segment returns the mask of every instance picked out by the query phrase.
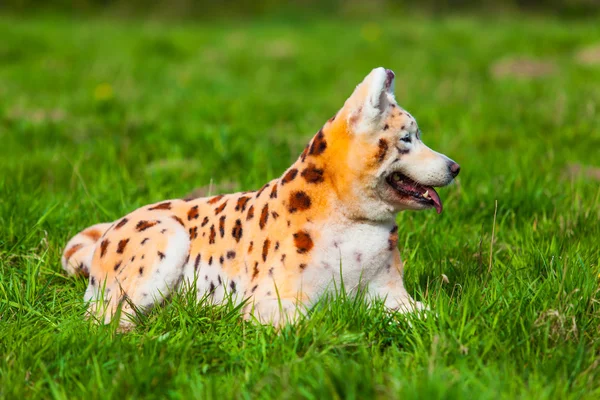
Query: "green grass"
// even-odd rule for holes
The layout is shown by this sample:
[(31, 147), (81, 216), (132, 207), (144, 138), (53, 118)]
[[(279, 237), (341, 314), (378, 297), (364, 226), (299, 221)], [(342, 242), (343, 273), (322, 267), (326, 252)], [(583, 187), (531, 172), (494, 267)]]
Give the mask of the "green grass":
[[(573, 163), (600, 168), (600, 66), (579, 65), (574, 55), (580, 48), (600, 42), (599, 23), (534, 19), (455, 17), (432, 19), (402, 16), (373, 23), (341, 20), (228, 22), (208, 24), (50, 19), (0, 20), (0, 398), (212, 397), (223, 398), (478, 398), (597, 398), (600, 394), (600, 301), (599, 284), (600, 192), (598, 180), (585, 174), (570, 176), (567, 171)], [(278, 332), (242, 321), (233, 308), (190, 305), (184, 297), (152, 313), (131, 334), (117, 334), (113, 327), (98, 327), (83, 320), (85, 280), (65, 277), (60, 268), (60, 251), (70, 236), (92, 223), (113, 220), (143, 204), (181, 196), (200, 186), (225, 184), (241, 190), (252, 189), (279, 175), (301, 151), (305, 143), (340, 106), (365, 74), (380, 64), (396, 71), (397, 100), (418, 119), (426, 143), (462, 164), (459, 183), (440, 191), (446, 209), (440, 217), (433, 212), (399, 214), (401, 252), (406, 262), (406, 288), (435, 311), (435, 317), (404, 319), (344, 297), (324, 301), (308, 319)], [(490, 68), (500, 59), (523, 56), (550, 61), (555, 72), (537, 79), (494, 78)], [(495, 242), (491, 244), (496, 200)]]

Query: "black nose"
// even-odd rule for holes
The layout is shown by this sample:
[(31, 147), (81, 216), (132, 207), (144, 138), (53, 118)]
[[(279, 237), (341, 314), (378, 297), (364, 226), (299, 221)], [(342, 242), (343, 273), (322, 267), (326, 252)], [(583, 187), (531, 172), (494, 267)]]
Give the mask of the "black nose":
[(459, 174), (460, 170), (460, 165), (455, 162), (451, 162), (451, 163), (449, 166), (450, 171), (453, 176), (454, 177), (455, 177)]

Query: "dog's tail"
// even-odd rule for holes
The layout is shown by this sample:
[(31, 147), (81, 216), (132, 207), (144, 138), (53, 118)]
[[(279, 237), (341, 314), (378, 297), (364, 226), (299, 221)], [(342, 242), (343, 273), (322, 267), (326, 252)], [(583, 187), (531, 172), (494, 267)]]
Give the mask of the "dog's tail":
[(112, 225), (112, 223), (100, 223), (87, 228), (80, 232), (70, 239), (66, 246), (61, 259), (61, 263), (64, 270), (70, 275), (80, 275), (89, 276), (89, 270), (91, 265), (92, 259), (97, 243), (104, 234)]

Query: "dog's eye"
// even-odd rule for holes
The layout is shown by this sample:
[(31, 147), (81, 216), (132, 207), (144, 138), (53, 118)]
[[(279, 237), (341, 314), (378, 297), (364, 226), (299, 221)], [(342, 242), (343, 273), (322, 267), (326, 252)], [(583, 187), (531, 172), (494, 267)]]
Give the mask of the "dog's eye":
[(407, 135), (403, 137), (400, 140), (403, 142), (407, 143), (411, 143), (411, 136), (409, 135)]

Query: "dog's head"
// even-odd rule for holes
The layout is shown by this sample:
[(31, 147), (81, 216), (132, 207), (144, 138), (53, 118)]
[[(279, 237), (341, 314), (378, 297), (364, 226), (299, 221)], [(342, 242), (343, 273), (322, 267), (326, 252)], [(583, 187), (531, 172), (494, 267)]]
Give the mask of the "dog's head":
[(359, 84), (338, 115), (338, 130), (334, 125), (333, 130), (338, 132), (338, 139), (343, 130), (344, 139), (339, 141), (347, 157), (342, 168), (347, 168), (343, 173), (346, 188), (345, 192), (353, 198), (353, 210), (369, 219), (382, 219), (401, 210), (435, 208), (439, 214), (442, 210), (442, 203), (434, 187), (447, 186), (458, 174), (461, 168), (456, 162), (426, 146), (421, 139), (421, 133), (414, 118), (397, 104), (394, 95), (394, 72), (383, 68), (376, 68)]

